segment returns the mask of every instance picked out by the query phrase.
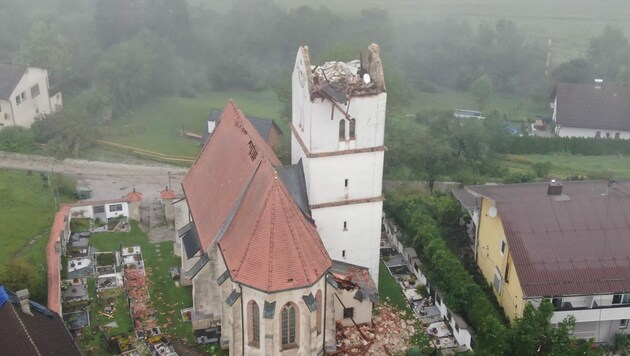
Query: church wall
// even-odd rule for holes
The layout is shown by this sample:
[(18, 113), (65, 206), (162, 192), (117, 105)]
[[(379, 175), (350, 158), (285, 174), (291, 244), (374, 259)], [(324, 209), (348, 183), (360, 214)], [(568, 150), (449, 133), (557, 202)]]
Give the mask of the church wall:
[(345, 326), (350, 326), (354, 325), (353, 321), (349, 318), (344, 318), (344, 308), (353, 308), (353, 320), (358, 324), (362, 324), (371, 322), (372, 314), (372, 304), (367, 297), (361, 302), (353, 298), (358, 289), (353, 289), (349, 291), (342, 289), (337, 289), (335, 292), (337, 296), (334, 300), (335, 304), (334, 311), (334, 319), (340, 321)]
[(310, 177), (307, 188), (309, 195), (309, 204), (313, 205), (332, 202), (342, 202), (346, 200), (371, 198), (380, 197), (382, 193), (382, 184), (384, 151), (378, 151), (345, 155), (309, 159), (309, 166), (305, 168), (305, 174)]
[[(373, 203), (356, 204), (316, 209), (312, 209), (312, 216), (316, 223), (318, 232), (331, 259), (366, 267), (370, 269), (370, 274), (378, 284), (378, 276), (380, 245), (380, 240), (382, 205), (382, 201), (372, 202)], [(344, 232), (344, 220), (348, 229)]]

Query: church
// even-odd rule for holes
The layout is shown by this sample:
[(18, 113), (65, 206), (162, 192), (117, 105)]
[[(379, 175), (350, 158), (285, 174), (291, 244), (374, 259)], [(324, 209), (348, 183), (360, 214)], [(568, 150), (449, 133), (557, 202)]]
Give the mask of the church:
[(191, 319), (195, 334), (200, 342), (217, 342), (232, 355), (319, 355), (336, 350), (335, 334), (337, 325), (350, 325), (371, 322), (373, 303), (378, 302), (378, 280), (382, 203), (382, 187), (386, 94), (383, 71), (378, 46), (372, 43), (365, 59), (348, 62), (330, 62), (312, 66), (308, 47), (299, 47), (292, 78), (291, 165), (283, 165), (269, 146), (233, 101), (229, 101), (202, 151), (182, 182), (184, 198), (175, 203), (177, 236), (175, 248), (181, 255), (181, 283), (192, 286), (193, 304)]

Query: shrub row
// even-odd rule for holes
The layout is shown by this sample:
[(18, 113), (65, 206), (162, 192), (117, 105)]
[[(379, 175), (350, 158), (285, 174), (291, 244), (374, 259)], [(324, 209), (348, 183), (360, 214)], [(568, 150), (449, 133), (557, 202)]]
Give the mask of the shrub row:
[(413, 237), (413, 244), (424, 263), (424, 271), (436, 287), (442, 291), (444, 301), (456, 313), (462, 315), (477, 332), (477, 351), (481, 353), (494, 354), (502, 354), (508, 346), (508, 327), (503, 316), (484, 289), (465, 268), (459, 259), (447, 245), (443, 237), (443, 231), (440, 225), (448, 221), (457, 223), (458, 208), (452, 197), (448, 196), (403, 195), (394, 197), (389, 196), (386, 200), (386, 209), (391, 216), (395, 217), (407, 235)]
[(546, 154), (560, 152), (565, 152), (578, 155), (605, 155), (630, 154), (630, 140), (614, 139), (605, 139), (573, 137), (565, 137), (511, 136), (499, 147), (500, 153), (515, 154)]

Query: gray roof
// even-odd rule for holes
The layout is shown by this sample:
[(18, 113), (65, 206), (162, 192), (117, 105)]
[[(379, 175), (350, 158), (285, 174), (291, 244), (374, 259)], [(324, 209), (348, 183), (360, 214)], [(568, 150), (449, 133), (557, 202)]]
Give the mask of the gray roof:
[(455, 189), (451, 191), (454, 196), (460, 203), (464, 208), (470, 211), (478, 209), (481, 200), (476, 197), (468, 190), (463, 188), (461, 189)]
[(27, 65), (21, 65), (4, 63), (0, 62), (0, 99), (9, 99), (12, 93), (19, 82), (23, 76), (27, 68)]
[(178, 230), (178, 236), (182, 237), (182, 241), (184, 245), (186, 253), (188, 259), (192, 258), (197, 252), (201, 250), (201, 243), (194, 222), (191, 222), (186, 225)]
[[(264, 140), (267, 141), (269, 138), (272, 127), (279, 131), (278, 132), (282, 133), (282, 132), (272, 119), (255, 117), (247, 115), (247, 118), (255, 129), (256, 129)], [(218, 109), (211, 109), (207, 121), (214, 122), (218, 122), (223, 112), (223, 111)], [(203, 143), (207, 142), (209, 135), (207, 126), (206, 122), (203, 131)]]
[(300, 160), (297, 164), (286, 166), (281, 166), (276, 168), (279, 176), (291, 194), (294, 200), (300, 209), (306, 216), (310, 218), (311, 214), (309, 207), (308, 197), (306, 187), (302, 161)]
[(556, 107), (556, 120), (557, 124), (568, 127), (622, 131), (630, 131), (630, 88), (620, 87), (604, 84), (598, 88), (592, 84), (557, 83), (555, 91), (557, 100)]

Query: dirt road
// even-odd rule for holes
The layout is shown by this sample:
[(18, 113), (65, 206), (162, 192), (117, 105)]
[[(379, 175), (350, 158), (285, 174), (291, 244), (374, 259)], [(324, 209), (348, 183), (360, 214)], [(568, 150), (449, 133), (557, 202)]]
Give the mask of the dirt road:
[(30, 170), (36, 172), (47, 172), (62, 173), (73, 177), (77, 182), (77, 186), (86, 186), (91, 188), (93, 195), (91, 200), (98, 200), (119, 198), (124, 196), (134, 189), (142, 193), (145, 200), (152, 201), (159, 198), (159, 192), (164, 189), (169, 182), (169, 171), (171, 187), (176, 193), (181, 193), (181, 181), (188, 169), (185, 168), (156, 163), (146, 163), (142, 165), (134, 164), (125, 164), (74, 159), (57, 160), (51, 157), (0, 152), (0, 168), (24, 170)]

